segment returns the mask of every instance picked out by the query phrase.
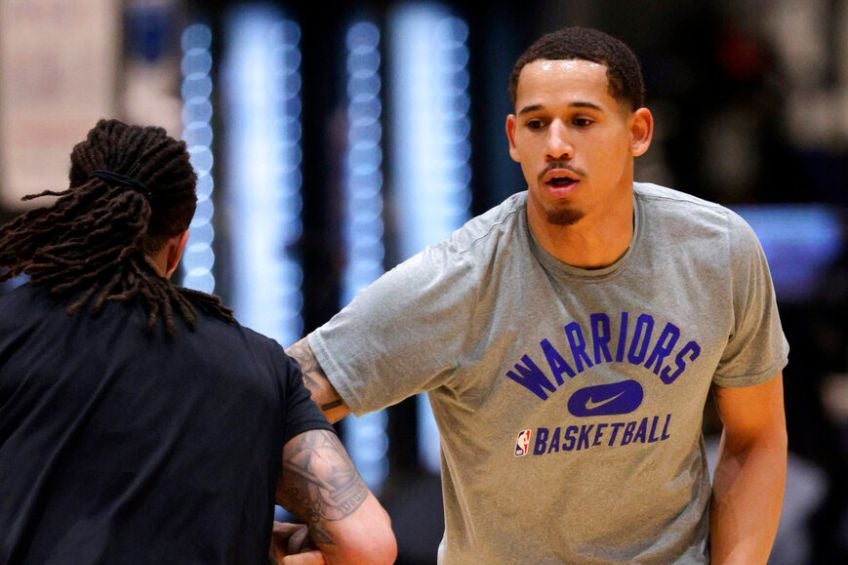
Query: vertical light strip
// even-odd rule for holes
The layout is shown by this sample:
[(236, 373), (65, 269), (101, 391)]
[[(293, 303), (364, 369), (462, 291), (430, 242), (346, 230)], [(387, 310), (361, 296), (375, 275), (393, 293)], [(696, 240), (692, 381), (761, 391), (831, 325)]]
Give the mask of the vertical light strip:
[(294, 247), (302, 232), (301, 122), (300, 27), (272, 7), (246, 6), (231, 12), (226, 22), (228, 52), (224, 64), (224, 84), (228, 122), (227, 150), (229, 175), (228, 197), (233, 269), (232, 301), (236, 314), (243, 323), (287, 345), (300, 338), (303, 330), (302, 309), (302, 268)]
[(357, 22), (350, 27), (346, 36), (347, 58), (347, 111), (348, 133), (345, 163), (345, 182), (346, 206), (344, 234), (349, 260), (344, 272), (342, 304), (346, 305), (362, 289), (382, 274), (384, 253), (382, 212), (383, 202), (381, 191), (383, 183), (381, 168), (383, 155), (381, 147), (382, 130), (380, 120), (382, 109), (380, 98), (381, 83), (380, 74), (379, 29), (371, 22)]
[[(383, 156), (381, 147), (382, 131), (380, 120), (382, 109), (380, 98), (381, 85), (380, 72), (380, 31), (372, 22), (357, 22), (349, 27), (346, 36), (346, 78), (348, 134), (344, 168), (345, 209), (343, 231), (347, 259), (342, 284), (342, 307), (350, 302), (358, 292), (382, 274), (384, 253), (382, 211), (383, 207), (381, 166)], [(387, 451), (388, 447), (387, 418), (385, 410), (358, 417), (351, 416), (343, 420), (346, 446), (359, 472), (372, 491), (379, 493), (388, 472)]]
[(181, 92), (183, 104), (182, 120), (183, 126), (182, 138), (187, 144), (193, 166), (197, 174), (197, 209), (190, 225), (190, 240), (184, 254), (182, 262), (184, 277), (182, 282), (183, 286), (209, 293), (215, 292), (215, 280), (212, 270), (215, 259), (212, 244), (215, 236), (212, 220), (214, 213), (212, 197), (214, 186), (212, 173), (213, 161), (212, 144), (213, 134), (211, 122), (213, 112), (211, 103), (212, 83), (211, 75), (212, 61), (210, 48), (212, 35), (209, 27), (202, 24), (195, 24), (186, 28), (181, 36), (182, 56), (182, 79)]
[[(393, 143), (399, 149), (392, 153), (392, 178), (399, 229), (399, 247), (404, 257), (408, 257), (429, 245), (446, 238), (469, 218), (471, 168), (470, 163), (469, 76), (468, 69), (467, 24), (439, 4), (405, 4), (390, 15), (391, 43), (391, 84)], [(439, 438), (429, 404), (423, 395), (418, 400), (419, 426), (419, 457), (425, 467), (435, 472), (439, 469)]]

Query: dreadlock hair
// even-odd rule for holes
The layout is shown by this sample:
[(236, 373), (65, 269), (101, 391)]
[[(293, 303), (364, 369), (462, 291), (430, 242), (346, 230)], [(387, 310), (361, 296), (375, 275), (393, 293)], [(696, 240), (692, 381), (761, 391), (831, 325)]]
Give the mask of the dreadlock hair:
[(606, 65), (610, 96), (621, 102), (627, 102), (633, 111), (644, 106), (644, 83), (638, 59), (631, 49), (623, 42), (607, 34), (594, 29), (574, 26), (564, 28), (541, 36), (518, 58), (511, 72), (508, 88), (511, 103), (515, 105), (519, 75), (524, 66), (537, 60), (560, 60), (579, 59)]
[(66, 313), (74, 315), (90, 302), (92, 314), (99, 312), (107, 301), (128, 301), (138, 298), (147, 314), (147, 328), (152, 332), (160, 315), (170, 336), (176, 333), (174, 310), (194, 329), (197, 317), (194, 304), (230, 323), (234, 321), (231, 310), (223, 306), (217, 297), (196, 291), (176, 287), (166, 278), (159, 275), (146, 256), (161, 250), (168, 239), (187, 229), (196, 207), (196, 175), (190, 163), (185, 143), (171, 138), (163, 128), (134, 126), (113, 119), (99, 121), (83, 141), (72, 148), (69, 189), (59, 192), (47, 191), (22, 198), (28, 200), (48, 195), (60, 197), (51, 205), (28, 211), (0, 228), (0, 282), (23, 273), (29, 275), (31, 284), (46, 286), (55, 297), (73, 297)]

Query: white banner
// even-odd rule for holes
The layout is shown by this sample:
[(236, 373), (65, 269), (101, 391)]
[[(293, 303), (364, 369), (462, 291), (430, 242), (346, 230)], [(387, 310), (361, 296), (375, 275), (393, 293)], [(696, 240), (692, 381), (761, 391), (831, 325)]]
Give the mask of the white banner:
[(7, 209), (22, 209), (26, 204), (20, 201), (21, 196), (49, 189), (60, 190), (67, 188), (70, 151), (100, 118), (114, 116), (117, 98), (116, 77), (121, 54), (120, 1), (114, 0), (0, 0), (0, 203)]

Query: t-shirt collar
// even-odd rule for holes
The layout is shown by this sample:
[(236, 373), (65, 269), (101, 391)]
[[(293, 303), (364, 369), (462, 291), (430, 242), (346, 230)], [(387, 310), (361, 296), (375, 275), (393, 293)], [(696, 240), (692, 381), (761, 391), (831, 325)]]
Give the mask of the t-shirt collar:
[(612, 276), (624, 268), (629, 261), (639, 244), (643, 221), (642, 214), (642, 207), (634, 192), (633, 199), (634, 221), (634, 228), (630, 246), (620, 258), (609, 266), (597, 269), (589, 269), (573, 266), (563, 262), (544, 249), (530, 229), (526, 211), (526, 199), (524, 213), (521, 220), (524, 225), (524, 229), (528, 235), (529, 244), (534, 255), (547, 271), (556, 276), (568, 278), (575, 278), (597, 280), (602, 280)]

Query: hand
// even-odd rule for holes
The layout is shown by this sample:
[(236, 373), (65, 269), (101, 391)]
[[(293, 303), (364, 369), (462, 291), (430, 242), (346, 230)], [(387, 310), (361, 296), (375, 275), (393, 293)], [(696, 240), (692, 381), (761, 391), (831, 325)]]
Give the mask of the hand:
[[(324, 563), (323, 557), (316, 549), (309, 536), (307, 525), (274, 521), (272, 531), (271, 547), (274, 558), (283, 563), (301, 563), (305, 565), (313, 563)], [(303, 555), (306, 560), (300, 561), (286, 560), (286, 557), (293, 557)], [(317, 554), (319, 561), (314, 561), (315, 557), (305, 558), (311, 553)]]

